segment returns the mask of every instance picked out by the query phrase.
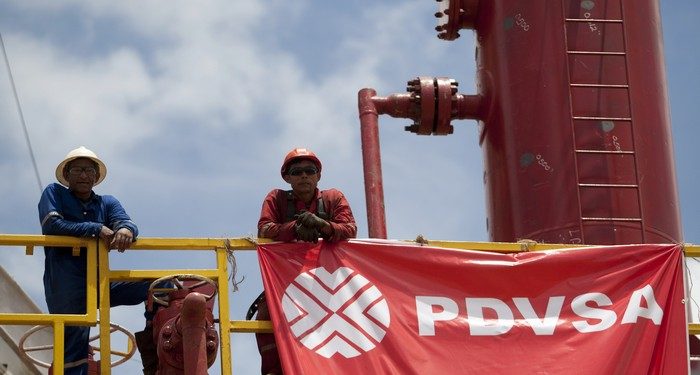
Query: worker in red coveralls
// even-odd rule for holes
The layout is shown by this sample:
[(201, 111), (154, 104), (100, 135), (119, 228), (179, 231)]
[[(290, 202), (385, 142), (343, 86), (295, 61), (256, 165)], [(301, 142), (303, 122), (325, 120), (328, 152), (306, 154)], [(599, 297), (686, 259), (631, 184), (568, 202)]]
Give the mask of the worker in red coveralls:
[(258, 236), (280, 241), (291, 241), (295, 240), (311, 242), (316, 242), (320, 236), (325, 240), (333, 242), (356, 237), (357, 228), (351, 209), (344, 195), (338, 189), (318, 190), (317, 185), (321, 177), (322, 164), (315, 154), (306, 148), (295, 148), (287, 154), (281, 168), (282, 178), (291, 185), (291, 190), (273, 189), (265, 198), (258, 223)]
[[(357, 232), (356, 224), (349, 204), (342, 192), (336, 189), (318, 190), (317, 185), (321, 177), (322, 163), (314, 153), (304, 148), (295, 148), (286, 155), (281, 168), (281, 176), (291, 186), (291, 190), (274, 189), (268, 193), (263, 203), (258, 225), (258, 237), (268, 238), (279, 241), (294, 241), (317, 242), (319, 237), (327, 241), (335, 242), (355, 237)], [(262, 360), (261, 371), (263, 375), (279, 375), (283, 373), (273, 334), (255, 334)], [(270, 318), (263, 292), (253, 304), (246, 317), (250, 320), (257, 310), (257, 320), (269, 320)]]

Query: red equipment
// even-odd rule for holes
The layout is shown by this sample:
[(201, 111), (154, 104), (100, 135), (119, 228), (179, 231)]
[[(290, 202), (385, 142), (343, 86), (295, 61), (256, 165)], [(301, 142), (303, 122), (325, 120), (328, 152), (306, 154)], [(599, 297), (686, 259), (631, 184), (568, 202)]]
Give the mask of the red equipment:
[[(158, 375), (207, 374), (207, 370), (215, 361), (219, 343), (218, 334), (214, 326), (213, 309), (216, 287), (211, 280), (195, 275), (180, 275), (167, 278), (175, 285), (173, 288), (159, 289), (153, 294), (153, 301), (166, 306), (157, 311), (153, 321), (154, 340), (157, 344), (159, 364)], [(168, 303), (158, 296), (167, 290)], [(152, 285), (157, 285), (166, 278), (162, 278), (155, 281)]]
[(554, 0), (532, 1), (508, 0), (444, 0), (439, 13), (438, 38), (449, 40), (456, 39), (461, 28), (475, 28), (478, 95), (458, 95), (454, 82), (445, 78), (422, 78), (409, 82), (408, 93), (377, 97), (373, 89), (360, 90), (359, 99), (368, 218), (370, 237), (386, 238), (377, 124), (377, 115), (382, 113), (415, 120), (406, 130), (422, 135), (451, 133), (450, 119), (479, 119), (480, 141), (485, 157), (484, 181), (487, 197), (487, 226), (491, 240), (508, 242), (528, 239), (540, 242), (587, 244), (665, 243), (682, 241), (662, 50), (658, 0)]
[(484, 112), (480, 141), (485, 155), (485, 177), (488, 197), (489, 232), (493, 241), (508, 241), (526, 238), (544, 242), (606, 244), (681, 242), (681, 231), (662, 50), (659, 9), (657, 0), (616, 0), (598, 1), (562, 0), (539, 2), (511, 1), (480, 2), (476, 26), (478, 37), (477, 64), (480, 93), (492, 96), (491, 104)]

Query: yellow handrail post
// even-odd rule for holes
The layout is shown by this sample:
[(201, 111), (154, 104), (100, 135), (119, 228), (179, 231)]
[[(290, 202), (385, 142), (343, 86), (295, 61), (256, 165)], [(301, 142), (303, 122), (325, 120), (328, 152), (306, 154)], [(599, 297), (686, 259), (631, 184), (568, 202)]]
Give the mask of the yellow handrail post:
[(53, 365), (53, 374), (58, 375), (63, 375), (64, 371), (64, 346), (65, 328), (64, 321), (58, 319), (53, 322), (54, 336), (54, 342)]
[[(98, 242), (96, 252), (98, 254), (97, 259), (99, 266), (99, 301), (100, 323), (99, 327), (100, 337), (100, 373), (106, 375), (111, 373), (111, 343), (110, 336), (111, 332), (110, 319), (110, 280), (109, 257), (109, 249), (105, 242)], [(96, 284), (92, 284), (93, 289)], [(87, 285), (90, 289), (90, 284)]]
[(219, 304), (220, 348), (221, 348), (221, 375), (231, 375), (232, 371), (231, 344), (231, 340), (229, 331), (230, 323), (230, 311), (228, 285), (227, 254), (226, 248), (217, 246), (216, 251), (218, 274)]
[(97, 267), (90, 265), (96, 265), (98, 257), (98, 241), (89, 241), (87, 244), (87, 269), (86, 292), (86, 318), (91, 323), (96, 323), (97, 319), (97, 282), (97, 276), (98, 274)]

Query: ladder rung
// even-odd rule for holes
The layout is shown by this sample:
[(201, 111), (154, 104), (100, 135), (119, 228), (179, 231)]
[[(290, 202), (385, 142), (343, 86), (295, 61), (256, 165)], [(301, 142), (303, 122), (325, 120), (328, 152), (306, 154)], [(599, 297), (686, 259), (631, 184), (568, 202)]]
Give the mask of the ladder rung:
[(583, 55), (607, 55), (620, 56), (624, 56), (627, 54), (624, 52), (618, 52), (598, 51), (567, 51), (568, 54)]
[(635, 151), (619, 151), (599, 150), (579, 149), (575, 150), (576, 153), (599, 154), (616, 154), (629, 155), (633, 155)]
[(583, 18), (585, 19), (575, 18), (566, 18), (565, 21), (568, 22), (579, 22), (586, 23), (590, 22), (605, 23), (623, 23), (623, 19), (589, 19)]
[(582, 217), (581, 219), (584, 221), (613, 221), (634, 222), (640, 222), (643, 220), (640, 218), (632, 218), (610, 217)]
[(582, 83), (577, 83), (573, 84), (570, 84), (571, 87), (587, 87), (608, 88), (625, 88), (625, 89), (629, 88), (629, 85), (611, 84), (602, 84)]
[(614, 117), (610, 117), (588, 116), (573, 116), (575, 117), (571, 117), (575, 120), (590, 120), (611, 121), (631, 121), (631, 118), (627, 117), (620, 117), (618, 118)]
[(581, 184), (577, 184), (581, 187), (593, 187), (614, 188), (637, 188), (640, 186), (633, 184), (607, 184), (595, 183), (597, 184), (589, 183), (579, 183)]

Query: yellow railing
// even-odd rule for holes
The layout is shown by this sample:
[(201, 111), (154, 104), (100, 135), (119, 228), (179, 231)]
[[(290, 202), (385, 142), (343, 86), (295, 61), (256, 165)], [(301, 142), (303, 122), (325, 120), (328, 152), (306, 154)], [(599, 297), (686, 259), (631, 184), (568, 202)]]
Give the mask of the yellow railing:
[[(63, 374), (64, 359), (63, 355), (64, 343), (64, 331), (65, 325), (95, 325), (97, 321), (97, 288), (97, 267), (88, 267), (87, 278), (86, 314), (54, 314), (6, 313), (0, 314), (0, 325), (14, 324), (19, 325), (51, 325), (54, 330), (54, 347), (53, 362), (56, 369), (55, 374), (59, 375)], [(22, 235), (0, 235), (0, 246), (23, 246), (27, 255), (32, 255), (35, 246), (52, 246), (73, 247), (73, 255), (78, 255), (81, 247), (87, 248), (87, 264), (97, 264), (97, 241), (83, 238), (56, 236)]]
[[(230, 333), (271, 332), (273, 327), (269, 321), (252, 321), (230, 320), (229, 314), (228, 265), (227, 259), (228, 251), (251, 250), (256, 249), (256, 243), (270, 241), (263, 239), (241, 238), (228, 239), (222, 238), (141, 238), (132, 246), (131, 250), (197, 250), (214, 251), (216, 258), (216, 268), (208, 269), (130, 270), (110, 270), (108, 251), (105, 246), (99, 246), (98, 241), (92, 239), (58, 236), (18, 235), (0, 235), (0, 246), (11, 246), (24, 247), (27, 255), (32, 255), (36, 246), (53, 246), (72, 247), (76, 256), (81, 246), (87, 248), (87, 261), (89, 265), (98, 263), (99, 267), (88, 267), (87, 278), (87, 313), (83, 315), (75, 314), (46, 314), (0, 313), (0, 325), (52, 325), (54, 330), (53, 352), (54, 374), (63, 375), (64, 359), (62, 355), (65, 325), (86, 325), (95, 326), (97, 322), (97, 294), (99, 290), (99, 322), (110, 322), (109, 284), (115, 281), (136, 281), (153, 280), (161, 277), (178, 274), (195, 274), (207, 277), (217, 282), (219, 301), (218, 306), (221, 359), (221, 374), (228, 375), (232, 373), (231, 362)], [(447, 248), (492, 251), (508, 253), (527, 251), (536, 251), (572, 247), (572, 245), (554, 244), (540, 244), (532, 242), (508, 243), (445, 241), (423, 241), (416, 239), (423, 244)], [(100, 358), (110, 358), (111, 349), (109, 324), (100, 324)], [(700, 257), (700, 246), (692, 245), (684, 245), (684, 252), (686, 257)], [(100, 360), (101, 373), (110, 374), (110, 360)], [(688, 329), (690, 334), (700, 334), (700, 324), (690, 323)]]
[[(36, 246), (53, 246), (72, 247), (76, 256), (81, 246), (87, 248), (87, 264), (98, 264), (98, 267), (88, 267), (87, 284), (87, 315), (61, 314), (0, 313), (0, 325), (10, 324), (17, 325), (52, 325), (54, 329), (53, 356), (54, 374), (59, 375), (63, 373), (64, 359), (62, 355), (64, 350), (64, 333), (65, 325), (86, 325), (95, 326), (97, 322), (97, 291), (99, 291), (99, 322), (110, 322), (110, 303), (109, 286), (112, 281), (137, 281), (152, 280), (166, 276), (180, 274), (197, 274), (214, 280), (218, 284), (221, 367), (221, 374), (231, 374), (230, 332), (272, 332), (272, 324), (268, 321), (231, 321), (229, 317), (229, 300), (227, 250), (255, 250), (257, 239), (165, 238), (140, 238), (129, 250), (197, 250), (214, 251), (216, 258), (216, 268), (206, 269), (132, 270), (111, 270), (109, 264), (109, 257), (107, 247), (98, 245), (98, 240), (59, 236), (17, 235), (0, 235), (0, 246), (15, 246), (24, 247), (27, 254), (32, 255)], [(100, 324), (100, 358), (111, 358), (110, 324)], [(110, 374), (110, 361), (104, 359), (100, 364), (102, 374)], [(259, 242), (270, 242), (261, 238)]]

